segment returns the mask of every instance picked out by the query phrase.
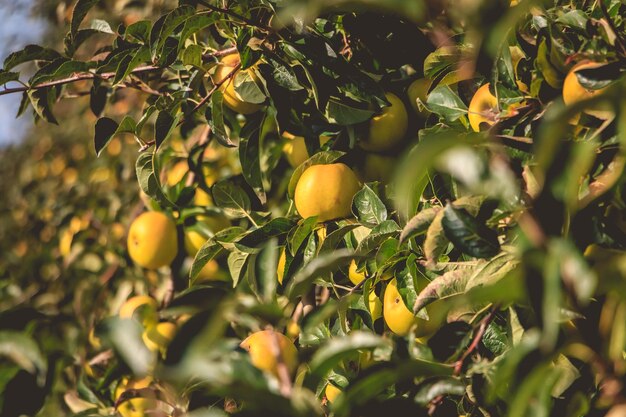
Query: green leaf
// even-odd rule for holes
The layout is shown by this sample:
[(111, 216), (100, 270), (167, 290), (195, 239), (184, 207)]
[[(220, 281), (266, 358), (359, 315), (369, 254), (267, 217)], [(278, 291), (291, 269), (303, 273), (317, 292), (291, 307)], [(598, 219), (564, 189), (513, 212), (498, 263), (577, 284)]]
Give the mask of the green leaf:
[(587, 89), (594, 90), (602, 89), (621, 77), (623, 73), (621, 66), (618, 62), (613, 62), (594, 68), (588, 68), (576, 70), (575, 75), (582, 86)]
[(93, 19), (90, 25), (90, 29), (92, 29), (98, 32), (103, 33), (110, 34), (114, 34), (114, 32), (111, 28), (109, 24), (109, 23), (104, 20), (98, 19)]
[(290, 240), (290, 253), (295, 256), (295, 255), (301, 246), (308, 238), (315, 228), (317, 224), (317, 216), (313, 216), (306, 219), (299, 223), (292, 236)]
[(492, 321), (487, 328), (485, 332), (481, 341), (486, 348), (490, 350), (493, 354), (497, 356), (503, 354), (508, 348), (508, 340), (506, 330), (506, 328)]
[[(100, 117), (105, 107), (108, 95), (109, 89), (95, 82), (90, 90), (90, 108), (92, 112), (96, 117)], [(96, 152), (99, 155), (98, 149)], [(96, 127), (96, 133), (97, 131), (97, 125)], [(108, 143), (108, 139), (106, 142)]]
[(17, 81), (19, 78), (19, 73), (7, 71), (0, 69), (0, 86), (2, 86), (8, 83), (13, 81)]
[(290, 91), (299, 91), (305, 88), (300, 84), (300, 83), (295, 73), (291, 69), (291, 68), (284, 64), (275, 60), (270, 60), (273, 67), (272, 75), (275, 82), (280, 86)]
[(336, 366), (343, 360), (348, 357), (357, 355), (359, 350), (371, 350), (385, 346), (388, 342), (378, 335), (369, 332), (361, 331), (355, 331), (344, 337), (332, 339), (315, 352), (309, 364), (311, 374), (321, 379), (325, 377), (328, 372)]
[(341, 125), (352, 125), (364, 122), (370, 119), (375, 113), (374, 111), (362, 109), (350, 106), (335, 98), (332, 98), (328, 100), (325, 112), (327, 118), (329, 122)]
[(142, 339), (142, 333), (144, 329), (138, 321), (131, 319), (123, 319), (116, 317), (110, 317), (104, 320), (101, 325), (104, 330), (104, 338), (108, 340), (114, 349), (127, 366), (131, 369), (134, 374), (142, 376), (147, 375), (150, 371), (156, 358), (154, 353), (147, 348)]
[(347, 224), (332, 232), (328, 234), (324, 240), (320, 249), (320, 252), (329, 251), (335, 250), (341, 242), (345, 240), (346, 235), (353, 230), (359, 227), (363, 227), (358, 224)]
[(425, 319), (429, 318), (421, 310), (428, 305), (440, 299), (448, 296), (461, 294), (465, 293), (466, 289), (471, 273), (471, 269), (466, 268), (449, 271), (444, 274), (433, 279), (418, 295), (414, 302), (412, 310), (420, 317)]
[(177, 125), (178, 121), (183, 113), (177, 113), (174, 117), (169, 111), (163, 110), (158, 113), (155, 123), (155, 134), (154, 138), (155, 142), (155, 147), (158, 149), (163, 142), (170, 136)]
[(160, 181), (155, 171), (155, 163), (156, 153), (148, 152), (143, 152), (138, 158), (136, 162), (136, 173), (140, 187), (147, 195), (155, 200), (161, 205), (165, 207), (177, 207), (174, 203), (169, 200), (162, 190)]
[[(398, 292), (399, 292), (402, 299), (406, 306), (411, 306), (415, 305), (418, 295), (419, 289), (416, 285), (415, 278), (411, 273), (409, 268), (405, 267), (394, 275), (396, 279)], [(416, 262), (415, 256), (409, 261)]]
[(244, 273), (246, 269), (246, 263), (251, 254), (247, 253), (236, 251), (234, 252), (230, 252), (227, 260), (229, 272), (231, 277), (233, 281), (233, 288), (237, 287), (238, 284), (244, 276)]
[(239, 157), (242, 168), (242, 173), (245, 179), (257, 196), (261, 204), (265, 204), (267, 199), (263, 185), (260, 163), (261, 152), (260, 145), (260, 120), (257, 118), (253, 118), (243, 127), (240, 133), (239, 153)]
[(202, 60), (202, 55), (203, 49), (200, 45), (192, 44), (185, 48), (182, 53), (181, 56), (182, 63), (185, 65), (201, 68), (203, 63)]
[(260, 227), (251, 231), (240, 239), (236, 244), (238, 249), (244, 252), (248, 252), (249, 248), (256, 248), (268, 241), (269, 239), (279, 237), (289, 232), (295, 224), (295, 220), (286, 218), (274, 218), (267, 223)]
[(355, 194), (352, 204), (352, 211), (360, 222), (365, 225), (371, 227), (378, 225), (387, 219), (387, 210), (383, 202), (369, 185), (365, 184), (362, 189)]
[(440, 155), (449, 149), (461, 143), (465, 143), (470, 146), (480, 144), (485, 140), (482, 135), (470, 134), (446, 128), (434, 128), (420, 131), (420, 141), (401, 162), (394, 179), (396, 185), (395, 200), (396, 207), (403, 218), (411, 217), (415, 215), (423, 194), (429, 182), (430, 171)]
[(30, 336), (25, 333), (11, 330), (2, 330), (0, 333), (0, 356), (7, 357), (22, 368), (32, 374), (37, 374), (41, 378), (45, 377), (47, 369), (47, 363), (38, 345)]
[(169, 39), (175, 40), (175, 44), (169, 45), (173, 47), (175, 53), (177, 54), (178, 50), (179, 42), (170, 37), (179, 26), (189, 18), (195, 14), (195, 7), (188, 5), (181, 5), (164, 16), (165, 18), (158, 19), (162, 22), (160, 25), (154, 24), (150, 37), (150, 43), (153, 60), (158, 57), (162, 57), (168, 54), (165, 50)]
[(466, 389), (466, 384), (458, 378), (450, 377), (436, 377), (434, 378), (430, 378), (418, 385), (414, 399), (416, 403), (425, 406), (438, 397), (443, 396), (464, 396)]
[(130, 116), (126, 116), (120, 124), (109, 118), (105, 117), (101, 117), (96, 123), (95, 127), (94, 148), (97, 155), (99, 157), (102, 151), (114, 136), (124, 133), (135, 133), (136, 125), (134, 121)]
[(148, 20), (141, 20), (131, 24), (127, 27), (124, 33), (124, 40), (129, 40), (130, 36), (141, 42), (147, 44), (149, 40), (150, 31), (152, 23)]
[(72, 13), (72, 17), (71, 21), (70, 30), (72, 37), (75, 37), (81, 23), (91, 8), (93, 8), (100, 0), (78, 0), (75, 5)]
[(185, 21), (184, 26), (180, 35), (179, 49), (184, 47), (186, 40), (199, 31), (213, 24), (222, 17), (217, 13), (207, 14), (193, 14)]
[(481, 224), (464, 209), (460, 208), (456, 208), (451, 204), (447, 204), (444, 210), (444, 215), (442, 221), (443, 228), (446, 236), (458, 249), (471, 256), (479, 258), (487, 258), (495, 255), (499, 253), (500, 249), (497, 233), (488, 228), (483, 224)]
[(27, 45), (24, 49), (10, 54), (5, 58), (3, 66), (5, 71), (7, 71), (23, 63), (35, 60), (44, 61), (54, 61), (62, 56), (56, 51), (52, 49), (42, 47), (38, 45)]
[(348, 265), (351, 260), (355, 258), (355, 252), (348, 249), (340, 249), (330, 253), (321, 254), (314, 258), (294, 275), (293, 279), (289, 281), (286, 292), (289, 299), (293, 300), (307, 292), (316, 278), (321, 278), (326, 275), (337, 270), (338, 267)]
[(49, 88), (39, 88), (41, 89), (31, 90), (33, 89), (27, 91), (28, 97), (37, 115), (49, 123), (58, 124), (56, 119), (52, 112), (51, 107), (54, 101), (54, 92)]
[(136, 51), (137, 52), (130, 53), (122, 58), (118, 64), (115, 72), (115, 76), (113, 80), (113, 85), (116, 86), (121, 82), (125, 80), (132, 72), (136, 68), (141, 64), (148, 61), (150, 57), (149, 50), (146, 46), (143, 46)]
[(424, 234), (428, 229), (430, 225), (434, 220), (436, 216), (442, 209), (441, 207), (435, 206), (420, 211), (409, 221), (403, 229), (400, 235), (400, 243), (402, 243), (408, 239)]
[(386, 240), (390, 237), (397, 235), (400, 230), (396, 222), (392, 220), (386, 220), (381, 223), (372, 229), (369, 235), (366, 236), (359, 244), (357, 250), (360, 253), (364, 255), (376, 249)]
[(468, 112), (467, 107), (458, 95), (447, 85), (439, 85), (432, 90), (429, 94), (425, 104), (428, 110), (441, 116), (448, 122), (453, 122)]
[(241, 187), (228, 180), (222, 180), (213, 185), (211, 190), (215, 204), (224, 210), (226, 214), (234, 217), (248, 217), (251, 205), (250, 198)]
[(276, 297), (276, 290), (278, 283), (276, 274), (278, 253), (277, 240), (276, 238), (270, 238), (263, 241), (264, 244), (262, 249), (256, 258), (255, 267), (255, 275), (258, 281), (257, 286), (260, 290), (261, 300), (266, 303), (272, 302)]
[(208, 262), (224, 251), (223, 243), (230, 243), (235, 241), (243, 232), (241, 228), (237, 227), (231, 227), (220, 231), (206, 241), (196, 254), (190, 269), (190, 279), (193, 283), (200, 272)]
[(236, 92), (244, 102), (251, 103), (260, 104), (265, 102), (266, 96), (259, 86), (252, 74), (253, 68), (246, 71), (238, 71), (234, 78), (234, 88)]
[(216, 89), (211, 96), (211, 106), (207, 110), (206, 118), (210, 128), (218, 142), (222, 145), (228, 147), (236, 147), (237, 145), (232, 142), (226, 130), (224, 122), (223, 97), (224, 97), (222, 92)]
[(436, 266), (448, 245), (449, 241), (444, 231), (443, 226), (444, 210), (438, 210), (432, 221), (428, 226), (423, 247), (425, 258), (426, 256), (427, 264), (431, 269)]

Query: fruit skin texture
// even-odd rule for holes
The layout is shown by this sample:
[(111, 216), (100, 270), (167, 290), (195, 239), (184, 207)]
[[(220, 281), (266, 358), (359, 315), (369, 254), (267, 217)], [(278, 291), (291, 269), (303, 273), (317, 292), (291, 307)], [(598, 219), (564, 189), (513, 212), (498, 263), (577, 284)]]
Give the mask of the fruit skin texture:
[(371, 316), (373, 322), (382, 317), (383, 313), (383, 304), (380, 299), (372, 289), (368, 296), (368, 306)]
[[(413, 324), (417, 324), (415, 335), (417, 338), (427, 337), (433, 334), (440, 326), (442, 319), (440, 312), (435, 310), (432, 305), (427, 306), (426, 309), (430, 320), (426, 320), (416, 317), (406, 306), (400, 295), (397, 286), (397, 281), (394, 277), (388, 284), (385, 290), (383, 304), (383, 316), (388, 327), (396, 334), (400, 336), (407, 335)], [(425, 286), (426, 282), (421, 282), (420, 288), (417, 288), (418, 292)]]
[[(145, 411), (156, 409), (158, 404), (156, 398), (151, 398), (137, 397), (123, 402), (118, 406), (117, 411), (122, 417), (143, 417), (147, 415)], [(117, 387), (115, 391), (115, 397), (116, 401), (122, 395), (124, 391), (131, 389), (140, 389), (149, 387), (152, 381), (152, 377), (146, 377), (142, 379), (130, 380), (124, 379)]]
[[(304, 137), (300, 136), (296, 136), (284, 131), (283, 136), (286, 140), (283, 146), (283, 152), (287, 160), (292, 167), (295, 168), (304, 162), (310, 157), (307, 150)], [(324, 145), (331, 138), (323, 135), (319, 137), (320, 146)]]
[(169, 265), (174, 259), (178, 251), (178, 247), (176, 227), (174, 223), (169, 217), (162, 213), (158, 212), (145, 212), (136, 218), (131, 224), (128, 235), (128, 249), (131, 259), (137, 264), (145, 268), (154, 269)]
[(157, 310), (158, 308), (158, 302), (153, 298), (146, 295), (139, 295), (130, 298), (122, 305), (119, 311), (119, 317), (123, 319), (130, 319), (134, 318), (141, 322), (146, 327), (153, 325), (157, 322), (158, 318)]
[(142, 339), (150, 351), (164, 351), (173, 339), (177, 331), (177, 327), (175, 324), (168, 322), (163, 322), (155, 325), (151, 326), (144, 331), (142, 335)]
[[(235, 84), (234, 80), (239, 70), (234, 75), (220, 86), (219, 89), (223, 94), (224, 103), (235, 112), (246, 115), (254, 113), (261, 109), (262, 105), (255, 103), (249, 103), (244, 101), (235, 89)], [(238, 54), (232, 54), (224, 57), (219, 64), (214, 76), (214, 82), (219, 82), (228, 76), (235, 66), (239, 65), (240, 59)], [(247, 70), (243, 71), (250, 71), (250, 73), (255, 80), (254, 72)]]
[(252, 364), (259, 369), (272, 374), (278, 377), (278, 363), (277, 358), (280, 354), (280, 357), (287, 367), (290, 373), (294, 372), (297, 365), (297, 359), (298, 353), (294, 344), (283, 334), (270, 330), (264, 330), (253, 333), (241, 342), (240, 346), (248, 352), (250, 356)]
[(357, 285), (361, 283), (365, 278), (365, 273), (363, 272), (357, 272), (357, 267), (356, 263), (353, 259), (349, 266), (348, 277), (351, 282), (355, 285)]
[(383, 108), (381, 114), (375, 116), (370, 120), (369, 129), (369, 134), (366, 140), (360, 142), (362, 148), (369, 151), (380, 152), (391, 150), (401, 143), (405, 137), (408, 127), (408, 114), (405, 105), (399, 97), (392, 93), (386, 93), (385, 96), (392, 105)]
[[(589, 90), (585, 88), (580, 84), (576, 75), (576, 71), (584, 69), (590, 69), (605, 65), (601, 63), (590, 62), (586, 61), (575, 65), (566, 76), (563, 85), (563, 99), (565, 104), (569, 106), (573, 104), (593, 97), (604, 92), (606, 88), (595, 90)], [(602, 109), (602, 105), (595, 107), (585, 109), (584, 112), (600, 119), (611, 119), (615, 114), (610, 110)]]
[(327, 384), (324, 392), (326, 398), (329, 403), (333, 403), (342, 392), (342, 390), (330, 383), (328, 384)]
[(296, 186), (294, 199), (296, 208), (303, 218), (318, 216), (317, 221), (322, 222), (351, 216), (351, 206), (353, 197), (361, 187), (355, 174), (349, 167), (342, 163), (335, 163), (326, 165), (312, 165), (303, 172)]
[(409, 86), (407, 90), (407, 94), (409, 98), (410, 103), (416, 114), (423, 118), (427, 117), (430, 112), (425, 108), (420, 109), (417, 103), (417, 98), (423, 103), (425, 103), (427, 99), (427, 93), (432, 83), (431, 79), (421, 78), (413, 81)]
[(389, 282), (384, 292), (383, 311), (384, 320), (389, 328), (396, 334), (400, 336), (406, 336), (417, 319), (414, 315), (406, 306), (399, 293), (397, 287), (397, 281), (395, 278)]
[(468, 117), (471, 127), (475, 132), (479, 132), (481, 124), (485, 123), (490, 126), (495, 123), (493, 116), (498, 113), (498, 100), (489, 90), (490, 83), (487, 83), (479, 88), (475, 93), (470, 102), (468, 109)]

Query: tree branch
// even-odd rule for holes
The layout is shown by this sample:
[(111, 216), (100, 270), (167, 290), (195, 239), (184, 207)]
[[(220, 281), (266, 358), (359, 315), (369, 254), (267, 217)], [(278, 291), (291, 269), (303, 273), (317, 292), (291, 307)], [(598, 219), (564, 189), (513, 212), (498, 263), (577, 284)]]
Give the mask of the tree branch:
[(477, 330), (471, 343), (467, 349), (459, 359), (455, 362), (454, 367), (454, 375), (460, 375), (463, 365), (466, 359), (475, 351), (483, 337), (486, 330), (488, 326), (495, 317), (496, 314), (499, 309), (499, 304), (495, 304), (491, 309), (489, 313), (481, 320)]
[[(79, 81), (96, 79), (107, 80), (115, 77), (116, 72), (108, 72), (100, 74), (93, 72), (88, 72), (86, 73), (79, 73), (69, 77), (42, 83), (32, 86), (27, 86), (11, 88), (6, 88), (0, 91), (0, 96), (15, 93), (24, 92), (30, 90), (37, 90), (71, 83)], [(231, 54), (237, 51), (236, 47), (230, 47), (225, 49), (216, 51), (202, 56), (205, 61), (213, 58)], [(165, 68), (153, 65), (147, 65), (138, 67), (131, 71), (129, 75), (135, 75), (141, 73), (160, 70)]]

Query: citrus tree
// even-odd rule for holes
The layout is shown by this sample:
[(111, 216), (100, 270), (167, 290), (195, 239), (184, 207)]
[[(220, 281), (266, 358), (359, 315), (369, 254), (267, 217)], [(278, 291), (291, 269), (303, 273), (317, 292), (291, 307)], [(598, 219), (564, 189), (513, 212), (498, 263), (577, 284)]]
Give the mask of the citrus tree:
[[(467, 0), (453, 2), (274, 0), (127, 2), (80, 0), (55, 7), (67, 34), (56, 45), (31, 45), (6, 57), (0, 74), (1, 94), (22, 94), (18, 115), (31, 109), (40, 126), (26, 144), (2, 151), (2, 261), (0, 354), (0, 415), (151, 416), (378, 416), (386, 412), (415, 416), (626, 416), (625, 376), (626, 372), (626, 202), (623, 197), (626, 136), (626, 6), (617, 0), (574, 2)], [(35, 72), (27, 78), (23, 64), (35, 62)]]

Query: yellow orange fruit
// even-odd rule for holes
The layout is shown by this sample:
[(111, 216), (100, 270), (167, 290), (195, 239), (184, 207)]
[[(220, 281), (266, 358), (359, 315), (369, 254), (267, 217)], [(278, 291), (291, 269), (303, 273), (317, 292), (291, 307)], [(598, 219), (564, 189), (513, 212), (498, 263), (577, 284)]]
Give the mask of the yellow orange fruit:
[(166, 184), (171, 187), (175, 186), (183, 180), (185, 176), (189, 171), (189, 167), (186, 161), (180, 161), (175, 164), (169, 169), (167, 170), (166, 175)]
[(348, 277), (351, 282), (355, 285), (357, 285), (361, 283), (366, 277), (365, 276), (365, 272), (358, 272), (357, 270), (357, 266), (356, 261), (352, 260), (349, 266)]
[[(304, 137), (300, 136), (296, 136), (284, 131), (283, 135), (285, 142), (283, 146), (283, 152), (290, 165), (295, 168), (304, 162), (310, 157), (307, 150)], [(320, 146), (324, 145), (331, 138), (323, 135), (319, 137), (319, 142)]]
[[(569, 72), (565, 78), (563, 85), (563, 99), (566, 105), (571, 105), (580, 101), (586, 100), (603, 93), (606, 89), (592, 90), (587, 89), (581, 85), (575, 73), (579, 70), (596, 68), (605, 65), (601, 63), (591, 62), (586, 61), (575, 65)], [(598, 105), (585, 109), (584, 112), (600, 119), (609, 119), (614, 117), (614, 112), (606, 105)]]
[(212, 259), (206, 263), (204, 267), (201, 269), (196, 278), (196, 282), (221, 281), (228, 279), (228, 275), (220, 271), (219, 264), (216, 260)]
[(386, 93), (386, 99), (390, 102), (390, 106), (384, 107), (380, 114), (373, 116), (369, 123), (368, 137), (360, 142), (362, 148), (369, 151), (382, 152), (396, 148), (402, 142), (406, 135), (408, 127), (408, 114), (405, 105), (399, 97), (392, 93)]
[[(224, 104), (236, 112), (245, 115), (254, 113), (262, 108), (261, 104), (245, 102), (235, 89), (235, 79), (239, 70), (235, 74), (222, 84), (219, 88), (223, 95)], [(240, 62), (239, 54), (232, 54), (224, 57), (219, 63), (214, 76), (214, 82), (217, 83), (226, 78)], [(255, 81), (257, 77), (251, 69), (243, 70), (248, 72)]]
[(479, 88), (475, 93), (470, 102), (468, 109), (468, 117), (471, 127), (475, 132), (479, 132), (484, 124), (485, 125), (489, 126), (493, 125), (499, 112), (498, 107), (498, 100), (489, 90), (490, 83), (487, 83)]
[(282, 285), (283, 281), (286, 264), (286, 250), (284, 247), (279, 257), (277, 265), (277, 276), (278, 282)]
[(249, 353), (252, 364), (259, 369), (272, 374), (278, 377), (278, 366), (280, 362), (284, 363), (290, 373), (294, 372), (297, 365), (298, 358), (298, 353), (296, 348), (292, 341), (283, 334), (270, 330), (264, 330), (253, 333), (241, 342), (240, 346)]
[(391, 331), (398, 335), (403, 336), (407, 334), (416, 321), (416, 318), (412, 311), (407, 308), (398, 291), (396, 278), (395, 278), (389, 282), (384, 292), (383, 311), (384, 320)]
[(177, 235), (175, 223), (165, 214), (158, 212), (145, 212), (136, 218), (132, 223), (129, 230), (127, 244), (130, 257), (137, 264), (145, 268), (154, 269), (169, 265), (175, 259), (178, 249)]
[(297, 183), (294, 197), (296, 209), (303, 218), (317, 216), (317, 221), (322, 222), (351, 216), (351, 206), (353, 197), (361, 188), (357, 177), (349, 167), (342, 163), (323, 165), (312, 165), (303, 172)]
[(426, 117), (430, 113), (427, 109), (422, 106), (422, 109), (418, 104), (418, 98), (422, 103), (426, 103), (428, 91), (432, 83), (431, 79), (421, 78), (413, 81), (409, 86), (407, 90), (407, 94), (411, 105), (416, 114), (417, 114), (421, 117)]
[(375, 291), (371, 290), (368, 296), (368, 306), (372, 320), (373, 322), (382, 317), (383, 313), (383, 304), (379, 297), (376, 295)]
[[(407, 307), (402, 299), (397, 287), (397, 281), (394, 277), (388, 284), (385, 290), (383, 304), (383, 316), (390, 330), (396, 334), (402, 336), (407, 335), (412, 326), (416, 323), (415, 337), (422, 338), (428, 337), (436, 331), (444, 318), (441, 313), (441, 311), (437, 311), (434, 305), (427, 306), (426, 310), (429, 316), (429, 320), (425, 320), (417, 317)], [(418, 291), (425, 286), (426, 280), (421, 283), (421, 288), (417, 288)]]
[(331, 383), (327, 383), (324, 393), (326, 398), (329, 403), (333, 403), (342, 392), (342, 390)]
[(133, 318), (137, 320), (147, 327), (156, 323), (158, 319), (157, 308), (158, 310), (158, 302), (153, 298), (146, 295), (140, 295), (129, 298), (122, 306), (119, 311), (119, 317), (123, 319), (129, 319)]
[(166, 322), (162, 322), (151, 326), (144, 330), (142, 337), (143, 341), (150, 351), (164, 351), (173, 339), (177, 331), (177, 327), (174, 323)]
[[(117, 411), (122, 417), (143, 417), (147, 416), (149, 411), (157, 408), (158, 404), (156, 396), (153, 392), (152, 394), (145, 394), (140, 397), (136, 397), (118, 404)], [(150, 377), (146, 377), (141, 379), (124, 379), (117, 387), (115, 391), (115, 400), (117, 401), (124, 392), (128, 390), (135, 390), (148, 388), (154, 380)]]

